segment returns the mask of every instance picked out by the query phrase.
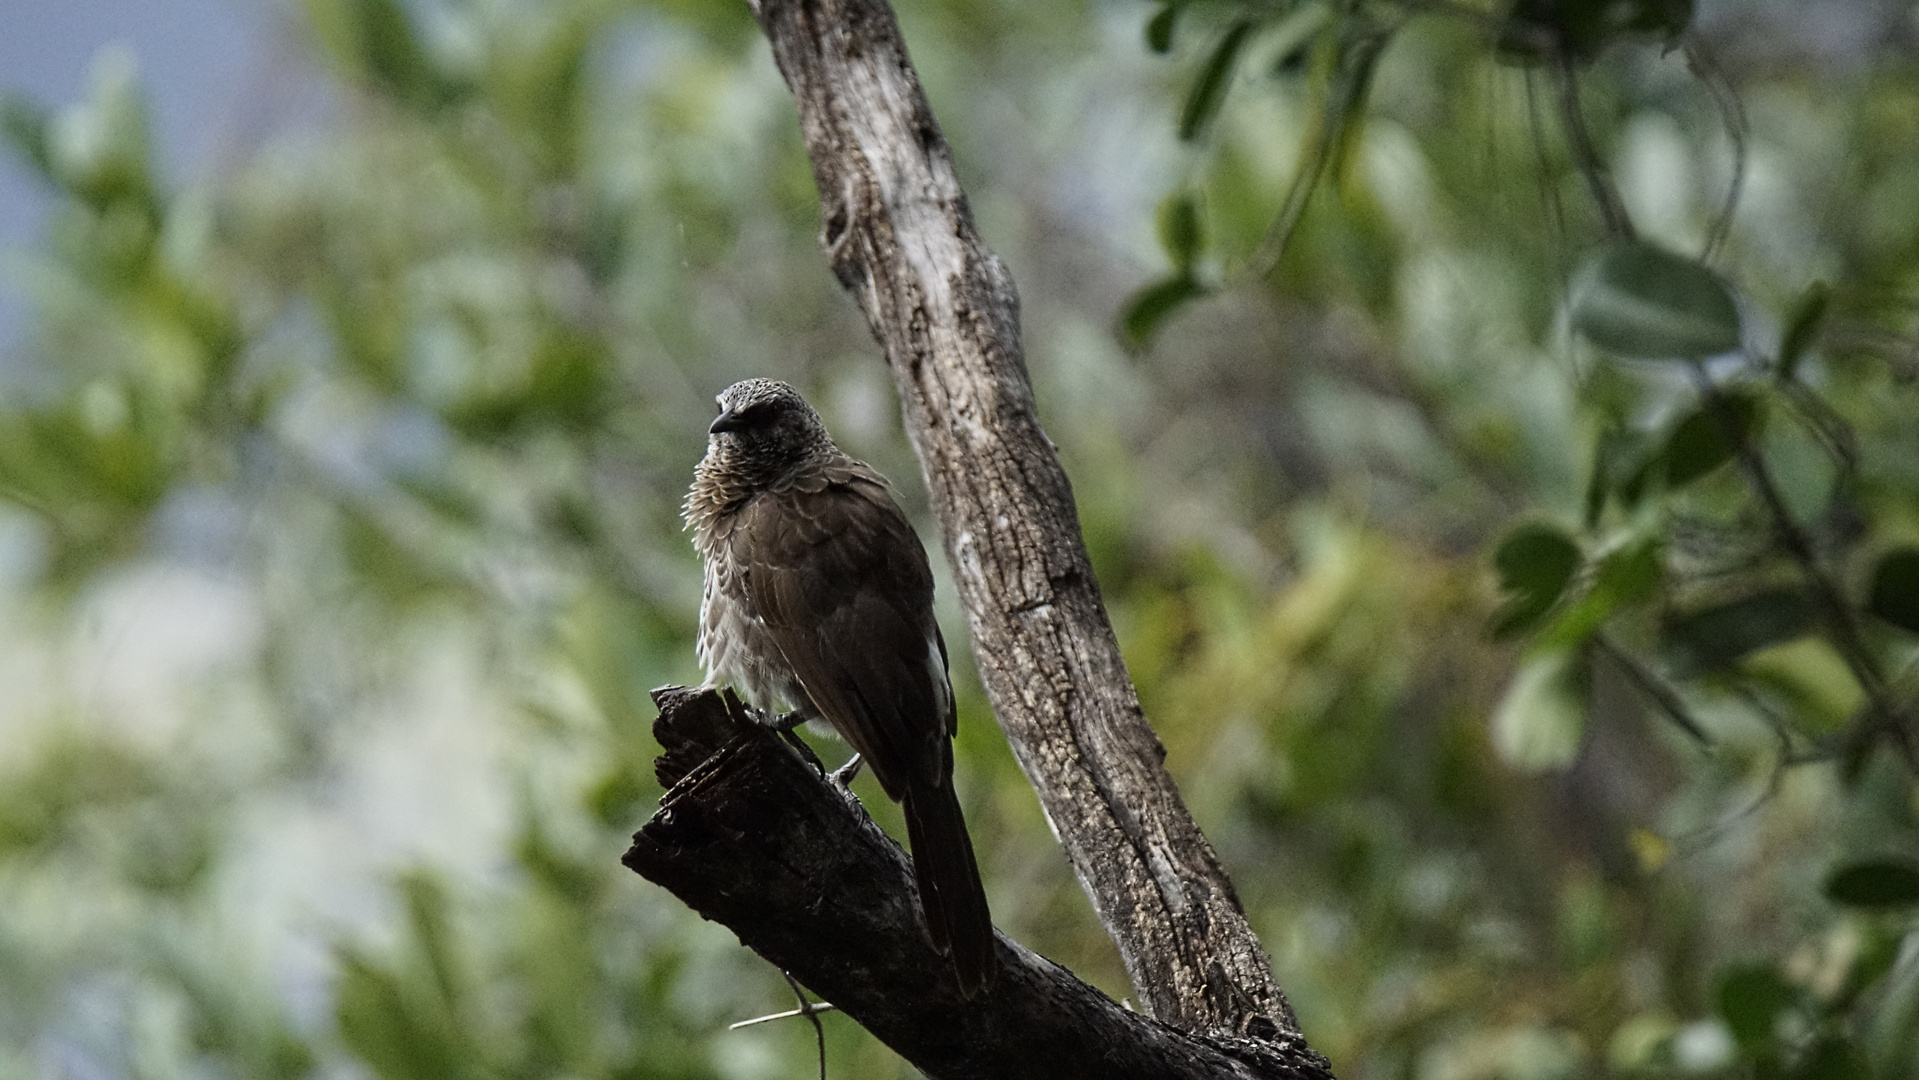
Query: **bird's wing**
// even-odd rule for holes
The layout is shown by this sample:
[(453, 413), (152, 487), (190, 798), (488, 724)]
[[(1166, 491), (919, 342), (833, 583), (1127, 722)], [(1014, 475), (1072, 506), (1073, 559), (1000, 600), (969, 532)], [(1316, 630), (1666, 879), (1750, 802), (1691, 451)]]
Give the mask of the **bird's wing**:
[(945, 782), (954, 714), (943, 643), (931, 613), (933, 582), (924, 549), (877, 472), (849, 460), (829, 467), (785, 489), (761, 493), (743, 508), (727, 543), (758, 617), (820, 714), (862, 754), (889, 796), (900, 800), (908, 786)]

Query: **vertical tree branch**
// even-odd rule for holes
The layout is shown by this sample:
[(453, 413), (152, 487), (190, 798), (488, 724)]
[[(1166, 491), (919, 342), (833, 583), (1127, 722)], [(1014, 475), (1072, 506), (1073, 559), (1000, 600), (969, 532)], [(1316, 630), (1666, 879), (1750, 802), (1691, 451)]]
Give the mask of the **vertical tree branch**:
[(1117, 946), (1146, 1013), (1187, 1030), (1297, 1039), (1297, 1024), (1218, 860), (1179, 796), (1127, 674), (1082, 542), (1070, 484), (1039, 422), (1020, 343), (1016, 289), (1003, 265), (981, 242), (953, 170), (949, 149), (924, 97), (890, 8), (881, 0), (760, 0), (752, 6), (794, 97), (822, 201), (823, 241), (836, 277), (856, 296), (895, 376), (907, 430), (928, 484), (989, 699), (1078, 875)]

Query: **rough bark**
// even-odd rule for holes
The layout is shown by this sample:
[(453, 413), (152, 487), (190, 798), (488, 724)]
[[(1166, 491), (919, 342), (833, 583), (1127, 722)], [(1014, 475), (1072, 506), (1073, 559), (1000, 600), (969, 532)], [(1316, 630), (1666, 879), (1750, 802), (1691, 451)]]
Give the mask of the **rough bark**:
[(765, 727), (744, 718), (748, 707), (709, 690), (674, 687), (654, 692), (662, 713), (654, 728), (664, 751), (655, 765), (668, 792), (624, 859), (628, 867), (672, 891), (701, 914), (735, 929), (743, 942), (827, 999), (935, 1080), (1066, 1080), (1078, 1077), (1101, 1080), (1332, 1080), (1324, 1061), (1297, 1039), (1192, 1034), (1124, 1009), (1062, 968), (1000, 936), (997, 946), (1001, 975), (992, 993), (966, 1001), (922, 930), (908, 856), (874, 824), (850, 793), (824, 780)]
[(1147, 1014), (1189, 1031), (1298, 1038), (1298, 1026), (1216, 855), (1183, 804), (1127, 674), (1083, 545), (1070, 483), (1038, 420), (1019, 336), (1017, 295), (1008, 272), (978, 236), (951, 161), (886, 0), (759, 0), (753, 8), (794, 97), (822, 201), (823, 239), (834, 273), (859, 302), (894, 374), (906, 427), (930, 489), (984, 684), (996, 715), (1121, 957)]

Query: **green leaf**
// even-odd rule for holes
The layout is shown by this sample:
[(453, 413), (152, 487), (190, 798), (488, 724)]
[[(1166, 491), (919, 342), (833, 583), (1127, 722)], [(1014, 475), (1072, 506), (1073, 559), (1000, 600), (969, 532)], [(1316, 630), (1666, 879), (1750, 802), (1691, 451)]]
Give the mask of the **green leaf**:
[(1660, 35), (1670, 41), (1679, 37), (1689, 28), (1694, 12), (1694, 0), (1636, 0), (1626, 6), (1626, 14), (1619, 22), (1628, 30)]
[(1816, 281), (1809, 286), (1796, 301), (1781, 342), (1778, 364), (1779, 376), (1786, 380), (1794, 380), (1799, 365), (1822, 323), (1830, 305), (1831, 291), (1824, 281)]
[(1539, 635), (1540, 646), (1570, 649), (1583, 643), (1608, 620), (1622, 609), (1646, 600), (1656, 592), (1664, 574), (1663, 548), (1657, 536), (1648, 536), (1617, 548), (1601, 558), (1593, 575), (1593, 586), (1577, 601), (1569, 606)]
[(444, 1013), (421, 1000), (402, 978), (353, 950), (343, 950), (338, 958), (340, 975), (334, 989), (336, 1023), (343, 1043), (381, 1080), (445, 1080), (475, 1075), (460, 1036)]
[(1149, 21), (1145, 30), (1146, 43), (1150, 50), (1158, 54), (1166, 54), (1172, 47), (1175, 25), (1182, 6), (1176, 2), (1168, 2)]
[(1149, 345), (1164, 321), (1183, 304), (1207, 294), (1208, 290), (1189, 274), (1182, 273), (1142, 289), (1129, 300), (1121, 320), (1120, 335), (1123, 345), (1131, 352), (1141, 352)]
[(1636, 507), (1644, 492), (1651, 465), (1661, 456), (1647, 432), (1635, 429), (1615, 427), (1603, 430), (1598, 437), (1594, 449), (1592, 470), (1588, 480), (1584, 502), (1586, 528), (1591, 529), (1599, 524), (1608, 500), (1616, 495), (1623, 508), (1629, 511)]
[(521, 867), (537, 882), (569, 903), (577, 905), (590, 905), (601, 890), (604, 880), (590, 864), (582, 863), (555, 844), (544, 824), (529, 812), (515, 847), (515, 855)]
[(441, 593), (457, 584), (430, 553), (402, 541), (378, 515), (357, 507), (342, 507), (339, 519), (339, 541), (347, 567), (377, 591), (377, 595), (396, 602), (416, 602)]
[(1671, 617), (1664, 627), (1664, 640), (1680, 673), (1693, 674), (1726, 667), (1752, 652), (1799, 637), (1812, 628), (1813, 607), (1800, 590), (1783, 588), (1763, 591), (1732, 602)]
[(1858, 925), (1864, 939), (1847, 969), (1842, 985), (1830, 1000), (1829, 1008), (1834, 1011), (1848, 1009), (1866, 993), (1874, 989), (1895, 967), (1903, 950), (1905, 933), (1903, 929), (1867, 921)]
[(465, 996), (465, 986), (450, 924), (449, 903), (444, 887), (438, 878), (425, 871), (416, 871), (403, 876), (400, 883), (413, 936), (441, 1002), (450, 1011), (456, 1011)]
[(4, 138), (35, 172), (45, 179), (57, 182), (49, 140), (50, 117), (47, 110), (24, 95), (10, 92), (0, 95), (0, 138)]
[(1720, 977), (1715, 996), (1717, 1010), (1739, 1046), (1751, 1056), (1763, 1051), (1772, 1041), (1778, 1017), (1798, 1001), (1799, 992), (1769, 964), (1756, 963), (1734, 967)]
[(1491, 632), (1495, 639), (1505, 639), (1533, 626), (1557, 603), (1583, 560), (1577, 544), (1563, 532), (1549, 525), (1535, 523), (1521, 526), (1508, 534), (1497, 549), (1494, 559), (1502, 591), (1510, 595), (1494, 618)]
[[(582, 119), (588, 80), (585, 69), (592, 41), (586, 20), (577, 16), (543, 19), (513, 35), (505, 35), (492, 43), (480, 91), (495, 110), (525, 136), (527, 147), (543, 172), (554, 179), (568, 178), (579, 168), (580, 144), (588, 125)], [(442, 85), (441, 92), (450, 100), (464, 92), (450, 77), (435, 75)]]
[(439, 105), (438, 76), (418, 38), (408, 14), (397, 0), (354, 0), (361, 28), (360, 46), (366, 71), (403, 101), (418, 106)]
[(1596, 344), (1623, 357), (1665, 359), (1710, 356), (1737, 348), (1741, 340), (1739, 316), (1730, 293), (1719, 277), (1701, 263), (1635, 240), (1611, 246), (1590, 260), (1581, 273), (1573, 302), (1572, 325)]
[(646, 797), (657, 790), (647, 782), (648, 773), (627, 762), (619, 761), (605, 771), (599, 780), (588, 789), (584, 803), (597, 821), (609, 827), (618, 827), (640, 812), (638, 808)]
[(1871, 1073), (1859, 1051), (1850, 1040), (1835, 1034), (1829, 1034), (1819, 1039), (1805, 1054), (1790, 1073), (1792, 1080), (1871, 1080)]
[(1890, 552), (1881, 559), (1874, 571), (1868, 601), (1868, 609), (1880, 618), (1904, 629), (1919, 633), (1919, 548), (1903, 547)]
[(1648, 598), (1654, 593), (1663, 577), (1664, 565), (1663, 557), (1664, 551), (1657, 537), (1648, 537), (1640, 542), (1622, 547), (1608, 555), (1601, 563), (1595, 581), (1595, 592), (1603, 591), (1614, 597), (1620, 604), (1633, 603)]
[[(1885, 1075), (1891, 1077), (1910, 1076), (1910, 1069), (1905, 1064), (1919, 1058), (1919, 963), (1896, 963), (1879, 989), (1875, 992), (1874, 1017), (1868, 1036), (1872, 1041), (1874, 1057), (1888, 1066)], [(1909, 932), (1899, 935), (1901, 943), (1909, 937)], [(1883, 920), (1865, 920), (1869, 925)]]
[(1577, 756), (1582, 741), (1585, 721), (1584, 694), (1573, 652), (1556, 651), (1534, 654), (1521, 663), (1491, 721), (1492, 742), (1496, 752), (1508, 764), (1523, 771), (1545, 771), (1569, 766)]
[(1717, 405), (1708, 401), (1678, 424), (1669, 437), (1661, 454), (1668, 489), (1677, 489), (1711, 473), (1730, 461), (1745, 444), (1756, 427), (1760, 413), (1758, 400), (1749, 394), (1726, 393)]
[(1858, 862), (1834, 871), (1827, 879), (1824, 886), (1825, 895), (1835, 903), (1850, 907), (1871, 908), (1890, 908), (1911, 906), (1919, 903), (1919, 862), (1903, 858), (1889, 857)]
[(1203, 227), (1196, 200), (1189, 194), (1174, 194), (1162, 201), (1157, 211), (1157, 225), (1160, 242), (1177, 269), (1184, 272), (1190, 271), (1204, 245)]
[(602, 1004), (609, 989), (599, 975), (604, 962), (595, 952), (595, 922), (589, 909), (550, 892), (540, 891), (527, 898), (518, 934), (522, 957), (517, 965), (529, 1004), (524, 1029), (530, 1060), (552, 1063), (537, 1075), (586, 1077), (607, 1075), (600, 1059), (605, 1038)]
[(322, 43), (347, 70), (405, 104), (423, 111), (432, 111), (451, 102), (456, 96), (454, 88), (435, 65), (420, 41), (405, 7), (397, 0), (305, 0), (309, 19)]
[(1200, 135), (1216, 116), (1223, 103), (1230, 77), (1235, 69), (1237, 58), (1253, 26), (1250, 20), (1240, 20), (1231, 27), (1216, 46), (1186, 98), (1179, 123), (1179, 136), (1182, 141), (1191, 141)]
[(478, 387), (469, 398), (445, 409), (444, 418), (462, 433), (480, 439), (500, 438), (520, 428), (543, 423), (582, 429), (602, 415), (612, 397), (604, 391), (609, 360), (600, 340), (555, 326), (536, 345), (523, 378), (501, 385)]
[[(1307, 71), (1314, 41), (1332, 24), (1336, 30), (1346, 28), (1344, 23), (1335, 23), (1336, 15), (1332, 5), (1324, 2), (1301, 3), (1288, 14), (1260, 29), (1256, 45), (1249, 45), (1249, 51), (1242, 61), (1255, 71), (1282, 78)], [(1338, 60), (1343, 63), (1367, 63), (1365, 55), (1375, 45), (1368, 37), (1360, 36), (1338, 50)]]
[(1683, 34), (1693, 18), (1693, 0), (1515, 0), (1500, 25), (1496, 44), (1501, 55), (1524, 64), (1543, 63), (1563, 54), (1583, 62), (1595, 58), (1609, 43), (1629, 35), (1656, 35), (1672, 42)]
[(1599, 524), (1608, 500), (1617, 485), (1619, 435), (1617, 429), (1608, 429), (1601, 432), (1594, 449), (1593, 462), (1584, 494), (1584, 525), (1589, 531)]
[(109, 217), (123, 219), (129, 227), (145, 234), (158, 226), (158, 198), (150, 164), (150, 128), (147, 101), (139, 83), (134, 55), (122, 45), (103, 47), (91, 67), (87, 100), (64, 109), (47, 125), (45, 146), (50, 172), (66, 189)]
[(227, 1075), (258, 1080), (302, 1080), (317, 1073), (319, 1062), (307, 1035), (295, 1028), (282, 1003), (273, 995), (258, 995), (246, 981), (233, 981), (229, 958), (196, 942), (167, 933), (158, 941), (153, 955), (156, 966), (175, 985), (187, 1006), (189, 1046), (203, 1060), (220, 1060)]

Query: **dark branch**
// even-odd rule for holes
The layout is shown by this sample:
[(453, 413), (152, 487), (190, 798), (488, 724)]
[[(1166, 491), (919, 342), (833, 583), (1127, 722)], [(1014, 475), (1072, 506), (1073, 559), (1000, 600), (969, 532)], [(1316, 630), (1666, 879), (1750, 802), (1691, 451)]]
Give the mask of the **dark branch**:
[(664, 751), (655, 766), (669, 790), (623, 860), (629, 868), (671, 891), (699, 914), (733, 929), (742, 942), (852, 1017), (931, 1078), (1158, 1080), (1257, 1078), (1332, 1080), (1326, 1063), (1300, 1040), (1191, 1035), (1120, 1006), (1058, 966), (1002, 937), (997, 944), (1002, 972), (993, 994), (968, 1003), (950, 978), (928, 976), (949, 970), (925, 938), (908, 858), (843, 790), (825, 781), (768, 729), (745, 718), (744, 706), (709, 691), (670, 686), (653, 693), (662, 711), (654, 729)]

